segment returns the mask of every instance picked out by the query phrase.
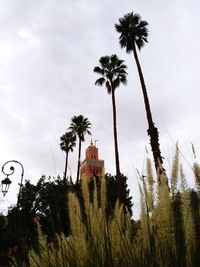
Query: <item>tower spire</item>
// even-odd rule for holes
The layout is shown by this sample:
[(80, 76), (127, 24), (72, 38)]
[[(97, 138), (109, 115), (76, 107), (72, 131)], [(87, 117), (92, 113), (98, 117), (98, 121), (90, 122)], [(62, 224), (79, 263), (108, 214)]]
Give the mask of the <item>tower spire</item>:
[[(97, 140), (91, 140), (90, 144), (86, 150), (85, 160), (81, 163), (80, 173), (82, 178), (83, 177), (85, 176), (88, 181), (90, 181), (94, 179), (94, 177), (98, 177), (100, 178), (104, 176), (104, 161), (99, 159), (98, 154), (98, 149), (96, 146), (96, 142)], [(94, 143), (92, 142), (94, 141)]]

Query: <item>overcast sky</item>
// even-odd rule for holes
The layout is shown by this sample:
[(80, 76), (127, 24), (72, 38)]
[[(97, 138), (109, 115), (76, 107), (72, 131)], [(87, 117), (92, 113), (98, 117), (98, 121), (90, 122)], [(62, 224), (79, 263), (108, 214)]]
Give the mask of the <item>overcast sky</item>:
[[(120, 48), (118, 40), (119, 35), (113, 27), (120, 17), (129, 12), (139, 13), (143, 20), (149, 21), (149, 42), (141, 51), (139, 55), (148, 91), (154, 121), (159, 130), (162, 153), (165, 158), (165, 166), (169, 170), (176, 141), (179, 140), (180, 149), (184, 156), (182, 160), (186, 167), (186, 172), (192, 161), (191, 141), (196, 146), (197, 156), (200, 151), (200, 118), (200, 99), (199, 82), (200, 58), (199, 49), (200, 45), (199, 24), (200, 5), (198, 0), (170, 0), (166, 1), (152, 0), (100, 0), (0, 0), (0, 161), (1, 167), (5, 161), (14, 159), (19, 161), (23, 164), (25, 171), (25, 178), (30, 180), (34, 183), (44, 174), (52, 176), (62, 175), (64, 167), (65, 154), (59, 149), (59, 138), (67, 130), (72, 116), (82, 114), (89, 119), (92, 125), (92, 139), (98, 140), (97, 144), (100, 158), (105, 160), (106, 172), (115, 173), (111, 98), (104, 87), (95, 87), (94, 83), (98, 76), (93, 73), (94, 66), (98, 65), (99, 58), (106, 55), (117, 54), (120, 59), (124, 59), (128, 68), (128, 84), (117, 89), (116, 95), (119, 144), (121, 171), (128, 176), (130, 189), (137, 209), (138, 198), (137, 179), (135, 172), (136, 167), (142, 174), (146, 156), (145, 145), (148, 149), (150, 155), (149, 139), (146, 132), (147, 124), (140, 84), (133, 56)], [(16, 175), (13, 175), (12, 184), (9, 192), (4, 199), (1, 194), (0, 210), (16, 202), (17, 184), (20, 180), (20, 167), (16, 166)], [(76, 174), (77, 148), (68, 160), (73, 174)], [(85, 148), (89, 145), (91, 137), (87, 137), (82, 149), (82, 160), (85, 154)], [(1, 173), (1, 179), (5, 178)]]

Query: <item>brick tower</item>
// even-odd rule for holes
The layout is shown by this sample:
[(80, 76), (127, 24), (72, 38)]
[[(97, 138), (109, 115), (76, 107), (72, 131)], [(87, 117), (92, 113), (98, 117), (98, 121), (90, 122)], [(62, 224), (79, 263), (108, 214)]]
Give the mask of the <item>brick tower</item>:
[(81, 163), (80, 172), (80, 176), (81, 178), (84, 174), (88, 180), (89, 181), (93, 179), (94, 175), (98, 176), (99, 177), (103, 177), (104, 173), (104, 160), (99, 160), (98, 153), (98, 148), (96, 147), (96, 143), (94, 146), (93, 144), (92, 140), (90, 145), (86, 150), (86, 155), (85, 160)]

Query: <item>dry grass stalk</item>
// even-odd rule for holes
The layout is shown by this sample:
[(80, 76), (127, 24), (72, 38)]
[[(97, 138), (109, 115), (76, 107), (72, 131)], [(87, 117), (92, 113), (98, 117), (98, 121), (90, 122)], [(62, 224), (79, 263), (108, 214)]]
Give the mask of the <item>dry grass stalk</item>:
[(178, 142), (176, 145), (175, 155), (173, 161), (172, 167), (171, 180), (171, 190), (172, 196), (174, 199), (174, 197), (177, 192), (177, 188), (179, 172), (179, 153)]
[(189, 193), (187, 189), (187, 185), (185, 175), (182, 167), (181, 165), (180, 170), (181, 181), (182, 205), (183, 220), (184, 226), (185, 241), (186, 249), (186, 258), (187, 266), (190, 267), (194, 266), (193, 263), (193, 257), (195, 249), (195, 234), (193, 221), (191, 211), (190, 202), (190, 198)]

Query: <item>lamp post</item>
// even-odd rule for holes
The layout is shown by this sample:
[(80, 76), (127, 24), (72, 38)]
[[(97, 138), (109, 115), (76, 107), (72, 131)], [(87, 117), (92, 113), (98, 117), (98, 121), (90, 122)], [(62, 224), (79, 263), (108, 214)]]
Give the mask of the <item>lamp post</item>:
[[(19, 197), (21, 190), (24, 174), (24, 168), (22, 164), (18, 161), (14, 160), (10, 160), (10, 161), (5, 162), (2, 167), (2, 171), (6, 176), (6, 178), (1, 181), (2, 187), (2, 192), (4, 197), (8, 191), (9, 187), (12, 182), (9, 178), (9, 176), (11, 176), (15, 171), (15, 170), (14, 166), (11, 165), (9, 169), (9, 172), (5, 171), (5, 165), (6, 167), (8, 163), (9, 164), (13, 163), (18, 164), (20, 165), (22, 170), (21, 174), (20, 185), (19, 183), (20, 188), (19, 186), (18, 201), (19, 199)], [(17, 204), (18, 206), (18, 202), (17, 200)]]

